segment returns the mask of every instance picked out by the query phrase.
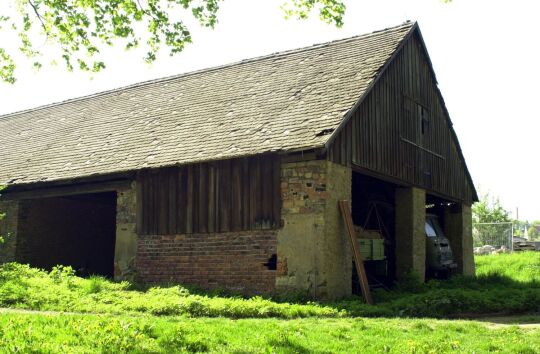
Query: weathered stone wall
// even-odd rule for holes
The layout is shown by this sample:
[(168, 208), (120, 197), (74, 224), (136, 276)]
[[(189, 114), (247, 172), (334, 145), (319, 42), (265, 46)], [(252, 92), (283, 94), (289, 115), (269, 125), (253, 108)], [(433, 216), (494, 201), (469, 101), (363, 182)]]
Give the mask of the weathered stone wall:
[(0, 214), (4, 214), (3, 218), (0, 222), (0, 236), (4, 238), (4, 243), (0, 244), (0, 263), (11, 262), (15, 260), (16, 245), (17, 239), (19, 205), (18, 201), (0, 201)]
[(425, 222), (425, 202), (426, 204), (425, 190), (414, 187), (408, 188), (396, 188), (395, 200), (396, 218), (396, 222), (395, 226), (396, 232), (395, 238), (396, 256), (396, 274), (398, 278), (402, 277), (412, 272), (423, 281), (425, 277), (426, 247)]
[(275, 286), (275, 267), (268, 264), (276, 253), (277, 238), (275, 229), (237, 232), (175, 235), (161, 235), (139, 236), (136, 264), (138, 280), (145, 283), (166, 283), (170, 282), (197, 285), (207, 289), (216, 288), (224, 288), (249, 294), (274, 292)]
[(276, 281), (277, 290), (285, 292), (305, 292), (312, 296), (322, 298), (338, 298), (351, 294), (351, 254), (337, 200), (344, 199), (350, 200), (352, 172), (349, 168), (322, 160), (315, 161), (301, 162), (283, 164), (281, 173), (282, 177), (281, 186), (283, 207), (282, 211), (283, 227), (278, 234), (278, 271)]
[(472, 212), (470, 206), (463, 204), (457, 204), (445, 209), (444, 220), (445, 234), (449, 240), (453, 253), (453, 254), (458, 266), (456, 272), (463, 275), (472, 276), (475, 274), (475, 268), (473, 251), (472, 228)]
[(114, 278), (117, 280), (134, 280), (136, 273), (135, 262), (137, 251), (138, 237), (136, 231), (136, 215), (137, 211), (136, 190), (136, 182), (133, 181), (130, 189), (122, 190), (117, 191), (116, 237), (114, 264)]

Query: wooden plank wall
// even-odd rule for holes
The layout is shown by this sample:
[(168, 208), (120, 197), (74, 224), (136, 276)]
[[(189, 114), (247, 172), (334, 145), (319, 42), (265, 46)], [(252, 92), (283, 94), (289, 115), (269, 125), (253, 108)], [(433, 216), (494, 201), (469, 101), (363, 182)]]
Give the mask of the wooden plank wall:
[(276, 228), (280, 222), (281, 199), (280, 186), (280, 165), (278, 156), (262, 155), (254, 157), (212, 162), (141, 172), (138, 178), (138, 233), (143, 234), (163, 235), (193, 233), (207, 233)]
[[(349, 166), (353, 165), (412, 185), (419, 186), (453, 200), (471, 202), (473, 198), (473, 190), (466, 174), (465, 166), (459, 154), (452, 135), (449, 118), (446, 113), (427, 59), (421, 47), (420, 40), (414, 35), (404, 46), (354, 114), (350, 121), (338, 135), (330, 147), (328, 157), (332, 161)], [(424, 117), (424, 133), (417, 118), (420, 114)]]

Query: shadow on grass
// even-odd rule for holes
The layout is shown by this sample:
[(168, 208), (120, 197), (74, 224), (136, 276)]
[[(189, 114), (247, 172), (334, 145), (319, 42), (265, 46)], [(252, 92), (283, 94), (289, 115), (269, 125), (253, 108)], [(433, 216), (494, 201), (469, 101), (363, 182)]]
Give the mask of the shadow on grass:
[(101, 278), (82, 279), (74, 276), (72, 270), (64, 267), (48, 272), (15, 263), (0, 265), (0, 306), (56, 311), (117, 313), (124, 312), (144, 313), (160, 316), (171, 316), (184, 315), (198, 317), (258, 318), (341, 317), (401, 317), (470, 318), (472, 314), (497, 315), (540, 313), (540, 279), (535, 270), (527, 276), (531, 281), (519, 281), (500, 272), (481, 275), (477, 277), (456, 277), (443, 281), (432, 281), (421, 283), (413, 279), (395, 284), (391, 291), (379, 290), (374, 292), (375, 306), (367, 305), (358, 297), (337, 301), (314, 301), (303, 294), (292, 294), (251, 298), (219, 289), (205, 290), (201, 288), (180, 286), (176, 284), (150, 285), (145, 286), (113, 283)]
[(540, 282), (534, 280), (525, 282), (517, 281), (509, 277), (496, 274), (473, 277), (457, 276), (447, 280), (433, 280), (424, 284), (414, 283), (399, 283), (390, 291), (378, 290), (373, 295), (376, 304), (373, 306), (365, 305), (360, 297), (324, 304), (346, 312), (352, 316), (402, 317), (469, 318), (477, 314), (498, 314), (502, 315), (540, 313)]
[(493, 315), (485, 317), (484, 316), (480, 317), (474, 317), (474, 320), (478, 321), (498, 324), (505, 325), (536, 325), (540, 328), (540, 313), (535, 314), (520, 315), (498, 316), (493, 316)]
[[(447, 280), (432, 280), (425, 283), (421, 283), (412, 279), (395, 284), (391, 290), (378, 290), (373, 293), (375, 305), (366, 305), (361, 297), (355, 296), (337, 301), (318, 301), (303, 293), (292, 293), (262, 297), (275, 303), (282, 304), (304, 305), (308, 304), (331, 308), (341, 313), (345, 316), (360, 317), (386, 317), (390, 318), (401, 317), (460, 318), (473, 318), (479, 315), (511, 315), (540, 313), (540, 282), (534, 280), (523, 282), (498, 274), (493, 274), (474, 277), (455, 276)], [(199, 295), (211, 298), (239, 298), (249, 300), (249, 296), (241, 293), (220, 289), (207, 290), (200, 287), (184, 286), (191, 295)], [(149, 286), (137, 285), (137, 291), (145, 291)], [(164, 288), (174, 284), (162, 284)]]

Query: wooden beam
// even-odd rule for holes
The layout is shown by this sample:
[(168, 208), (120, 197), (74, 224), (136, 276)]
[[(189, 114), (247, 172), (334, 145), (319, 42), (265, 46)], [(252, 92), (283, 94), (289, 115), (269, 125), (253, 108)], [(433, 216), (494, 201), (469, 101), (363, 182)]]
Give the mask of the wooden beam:
[(364, 261), (362, 257), (355, 233), (349, 205), (349, 201), (345, 200), (340, 200), (339, 204), (346, 227), (348, 233), (352, 248), (355, 261), (355, 264), (363, 296), (367, 304), (373, 304), (368, 282), (364, 266)]
[(22, 191), (4, 191), (0, 197), (0, 200), (15, 200), (34, 199), (56, 197), (76, 195), (125, 190), (131, 188), (131, 180), (120, 180), (118, 181), (114, 181), (94, 183), (79, 184), (73, 185), (35, 189)]
[(456, 202), (463, 203), (467, 204), (467, 201), (462, 200), (443, 194), (421, 185), (401, 180), (397, 177), (386, 175), (364, 167), (358, 165), (353, 163), (351, 166), (353, 172), (354, 172), (371, 177), (378, 179), (382, 181), (394, 184), (398, 187), (409, 187), (414, 186), (425, 190), (426, 193), (451, 202)]
[(286, 154), (288, 155), (283, 155), (280, 157), (281, 163), (288, 163), (299, 162), (315, 160), (320, 159), (319, 155), (316, 151), (312, 150), (306, 150), (308, 151), (303, 151), (294, 153)]

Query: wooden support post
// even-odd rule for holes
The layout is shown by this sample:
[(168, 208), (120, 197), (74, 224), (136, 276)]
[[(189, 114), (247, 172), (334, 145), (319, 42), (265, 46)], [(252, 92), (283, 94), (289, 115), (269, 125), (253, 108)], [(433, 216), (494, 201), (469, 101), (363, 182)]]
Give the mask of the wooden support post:
[(349, 237), (351, 244), (355, 261), (355, 264), (363, 296), (367, 304), (373, 304), (368, 282), (364, 266), (364, 262), (361, 254), (354, 230), (353, 223), (349, 206), (349, 201), (344, 200), (340, 200), (339, 204)]

